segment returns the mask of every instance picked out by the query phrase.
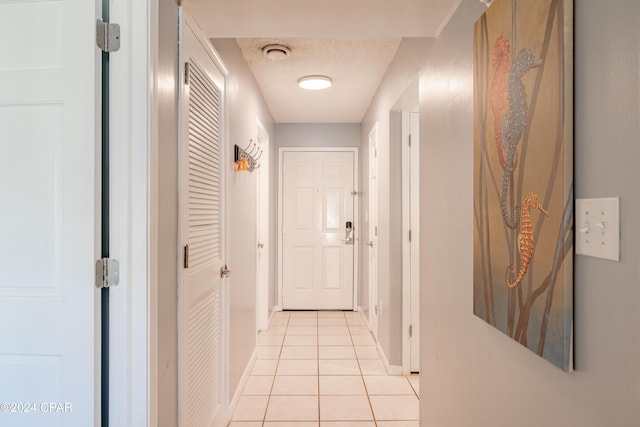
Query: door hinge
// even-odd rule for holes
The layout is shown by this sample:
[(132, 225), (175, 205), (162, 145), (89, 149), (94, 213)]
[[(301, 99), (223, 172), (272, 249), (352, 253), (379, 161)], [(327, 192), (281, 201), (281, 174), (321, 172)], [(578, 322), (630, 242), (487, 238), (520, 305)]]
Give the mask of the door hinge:
[(188, 244), (184, 246), (183, 257), (183, 268), (187, 269), (188, 267), (189, 269), (189, 246)]
[(95, 270), (95, 286), (100, 289), (103, 288), (110, 288), (119, 284), (119, 264), (117, 260), (108, 258), (103, 258), (96, 261)]
[(184, 83), (185, 85), (189, 85), (190, 69), (190, 63), (188, 62), (185, 63), (184, 74)]
[(413, 241), (412, 240), (412, 231), (413, 230), (409, 229), (408, 236), (409, 242)]
[(409, 337), (412, 338), (413, 336), (413, 325), (410, 325), (409, 328)]
[(408, 137), (408, 146), (411, 146), (412, 144), (412, 137), (411, 133)]
[(120, 28), (119, 24), (111, 23), (107, 23), (101, 20), (97, 20), (96, 25), (96, 42), (98, 47), (103, 51), (109, 53), (118, 51), (120, 48)]

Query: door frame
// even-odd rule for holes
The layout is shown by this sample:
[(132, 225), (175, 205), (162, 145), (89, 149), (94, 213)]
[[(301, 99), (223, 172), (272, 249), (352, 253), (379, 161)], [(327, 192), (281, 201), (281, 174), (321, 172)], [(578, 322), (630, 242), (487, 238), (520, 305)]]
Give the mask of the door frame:
[[(359, 172), (358, 147), (280, 147), (278, 150), (278, 157), (277, 172), (278, 176), (277, 199), (278, 222), (277, 241), (278, 248), (277, 255), (277, 299), (280, 311), (283, 305), (283, 282), (282, 278), (283, 270), (283, 197), (284, 192), (283, 167), (284, 152), (351, 152), (354, 156), (353, 160), (354, 186), (355, 195), (354, 196), (354, 222), (361, 223), (359, 211)], [(353, 311), (358, 311), (359, 279), (359, 254), (360, 226), (354, 228), (354, 240), (353, 297)]]
[[(257, 299), (256, 330), (261, 331), (267, 330), (269, 326), (269, 282), (270, 276), (269, 271), (270, 241), (270, 212), (269, 207), (270, 193), (269, 176), (270, 166), (269, 162), (270, 148), (270, 136), (266, 129), (257, 117), (256, 119), (256, 143), (262, 151), (260, 166), (256, 173), (256, 264), (257, 268), (256, 275), (256, 295)], [(266, 274), (266, 278), (260, 278), (261, 273), (259, 251), (258, 244), (263, 244), (262, 256), (267, 258), (267, 269), (264, 273)], [(267, 225), (266, 230), (262, 230), (263, 218), (265, 214), (267, 217)], [(266, 187), (267, 192), (265, 196), (262, 191)], [(263, 237), (262, 242), (259, 242), (261, 234)]]
[[(378, 339), (378, 317), (379, 273), (379, 250), (377, 247), (378, 254), (376, 263), (372, 262), (371, 251), (374, 245), (379, 244), (376, 235), (376, 242), (373, 242), (373, 233), (374, 235), (372, 220), (373, 216), (372, 214), (375, 210), (375, 218), (379, 225), (379, 157), (376, 155), (379, 154), (379, 124), (377, 121), (370, 131), (368, 137), (368, 147), (369, 155), (368, 172), (369, 182), (368, 231), (369, 243), (371, 243), (368, 253), (368, 281), (369, 303), (369, 323), (368, 327), (376, 339)], [(375, 200), (372, 196), (374, 193), (371, 176), (371, 172), (374, 162), (374, 155), (372, 149), (374, 141), (376, 150), (375, 161), (376, 171)]]
[[(411, 116), (418, 113), (414, 109), (402, 111), (402, 209), (402, 228), (403, 232), (402, 245), (403, 250), (402, 263), (402, 369), (404, 375), (412, 373), (411, 358), (411, 340), (410, 329), (413, 324), (413, 336), (419, 338), (420, 321), (414, 322), (416, 314), (414, 308), (419, 305), (419, 295), (415, 297), (415, 289), (419, 290), (420, 265), (414, 262), (419, 256), (419, 211), (415, 212), (416, 208), (419, 210), (419, 200), (413, 202), (411, 198), (415, 193), (413, 186), (420, 182), (419, 169), (419, 144), (419, 140), (409, 139), (413, 136), (414, 126), (418, 128), (418, 138), (419, 136), (419, 123), (413, 122)], [(408, 238), (411, 231), (411, 240)], [(414, 147), (418, 147), (417, 151)]]
[(158, 59), (158, 3), (153, 1), (118, 0), (110, 2), (110, 21), (121, 25), (121, 50), (110, 54), (110, 166), (110, 256), (120, 262), (120, 284), (110, 289), (109, 326), (110, 331), (109, 418), (113, 425), (157, 425), (157, 212), (152, 207), (157, 205), (157, 90), (156, 74)]

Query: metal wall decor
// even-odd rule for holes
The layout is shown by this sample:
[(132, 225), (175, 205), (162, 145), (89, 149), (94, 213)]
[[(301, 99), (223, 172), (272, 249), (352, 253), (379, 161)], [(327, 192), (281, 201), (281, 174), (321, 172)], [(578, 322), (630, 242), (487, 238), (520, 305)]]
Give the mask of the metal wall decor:
[(251, 140), (250, 141), (247, 147), (243, 149), (237, 145), (234, 145), (234, 160), (236, 164), (236, 171), (247, 171), (251, 172), (260, 167), (259, 160), (263, 153), (263, 150)]

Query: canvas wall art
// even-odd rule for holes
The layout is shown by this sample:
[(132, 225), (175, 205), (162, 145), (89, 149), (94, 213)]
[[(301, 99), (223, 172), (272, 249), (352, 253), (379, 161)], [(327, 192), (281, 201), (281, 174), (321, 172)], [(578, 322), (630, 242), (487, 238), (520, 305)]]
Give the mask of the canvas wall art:
[(564, 370), (572, 371), (573, 293), (573, 137), (572, 133), (573, 65), (573, 5), (571, 0), (495, 0), (474, 26), (474, 313), (522, 345)]

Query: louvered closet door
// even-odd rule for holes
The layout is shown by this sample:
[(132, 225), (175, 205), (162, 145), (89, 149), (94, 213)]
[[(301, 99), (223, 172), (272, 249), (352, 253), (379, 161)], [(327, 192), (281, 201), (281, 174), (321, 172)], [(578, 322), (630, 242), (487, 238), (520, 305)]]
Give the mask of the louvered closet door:
[(220, 274), (224, 256), (223, 222), (222, 117), (224, 78), (213, 62), (205, 41), (196, 37), (188, 19), (183, 28), (183, 59), (186, 76), (184, 81), (182, 109), (183, 127), (181, 170), (181, 237), (184, 258), (179, 293), (179, 345), (180, 419), (182, 427), (204, 427), (222, 425), (224, 416), (223, 392), (224, 388), (223, 368), (224, 352), (222, 329), (224, 318), (222, 286), (224, 282)]

